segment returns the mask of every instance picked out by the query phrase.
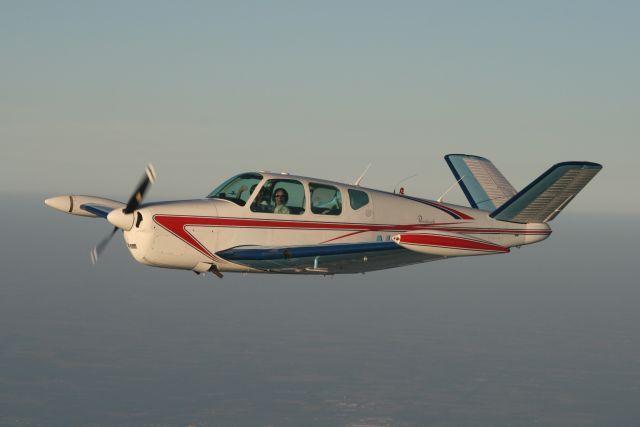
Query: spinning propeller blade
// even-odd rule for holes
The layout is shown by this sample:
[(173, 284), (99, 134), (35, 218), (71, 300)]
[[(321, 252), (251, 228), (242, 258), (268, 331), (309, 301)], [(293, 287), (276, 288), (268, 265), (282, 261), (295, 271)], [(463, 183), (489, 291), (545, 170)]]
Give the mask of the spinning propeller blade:
[(114, 227), (110, 234), (101, 241), (91, 250), (90, 255), (92, 264), (95, 265), (100, 255), (104, 250), (118, 229), (117, 227)]
[(132, 195), (128, 201), (126, 206), (123, 211), (126, 214), (130, 214), (140, 205), (149, 186), (149, 184), (155, 183), (156, 176), (153, 166), (149, 163), (145, 170), (145, 174)]
[[(119, 221), (130, 216), (140, 205), (146, 192), (151, 184), (155, 183), (156, 175), (153, 166), (149, 163), (145, 169), (145, 174), (137, 186), (127, 203), (126, 207), (119, 212), (113, 212), (107, 216), (108, 221), (115, 225), (116, 225), (108, 236), (106, 237), (95, 246), (90, 253), (92, 264), (96, 264), (99, 257), (106, 247), (118, 229), (124, 227)], [(127, 230), (130, 228), (122, 228)]]

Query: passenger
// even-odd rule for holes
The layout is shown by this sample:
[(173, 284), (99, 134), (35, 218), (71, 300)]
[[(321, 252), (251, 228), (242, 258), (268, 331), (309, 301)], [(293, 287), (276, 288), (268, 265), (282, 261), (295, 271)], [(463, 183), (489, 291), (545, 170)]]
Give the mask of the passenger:
[(290, 212), (289, 208), (286, 205), (288, 201), (288, 194), (286, 190), (282, 188), (275, 189), (274, 196), (275, 207), (272, 213), (281, 214), (289, 214)]

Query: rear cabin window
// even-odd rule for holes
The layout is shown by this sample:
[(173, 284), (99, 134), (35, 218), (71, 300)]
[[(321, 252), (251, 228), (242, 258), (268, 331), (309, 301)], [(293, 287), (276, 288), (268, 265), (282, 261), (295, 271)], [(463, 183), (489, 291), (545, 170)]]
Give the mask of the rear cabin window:
[(280, 179), (270, 179), (265, 182), (256, 195), (250, 208), (254, 212), (259, 212), (290, 215), (299, 215), (305, 212), (305, 194), (303, 185), (298, 181), (294, 180)]
[(336, 187), (322, 184), (310, 183), (309, 186), (311, 201), (311, 210), (313, 214), (330, 215), (341, 215), (342, 209), (341, 193)]
[(353, 210), (357, 210), (364, 206), (366, 206), (369, 202), (369, 198), (368, 194), (362, 191), (358, 190), (349, 189), (348, 191), (350, 203), (350, 205)]

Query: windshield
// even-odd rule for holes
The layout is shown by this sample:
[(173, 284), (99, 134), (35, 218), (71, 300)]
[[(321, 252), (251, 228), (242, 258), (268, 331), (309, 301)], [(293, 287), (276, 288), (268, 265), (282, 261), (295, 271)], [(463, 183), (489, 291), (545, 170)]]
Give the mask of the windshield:
[(244, 206), (258, 184), (263, 179), (262, 175), (255, 173), (246, 173), (234, 177), (226, 181), (210, 193), (206, 198), (215, 198), (229, 200), (241, 206)]

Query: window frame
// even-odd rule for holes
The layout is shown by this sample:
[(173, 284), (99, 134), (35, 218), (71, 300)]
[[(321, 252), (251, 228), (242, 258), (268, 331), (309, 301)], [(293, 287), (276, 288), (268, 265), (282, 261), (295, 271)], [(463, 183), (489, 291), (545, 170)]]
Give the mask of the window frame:
[[(371, 202), (371, 198), (369, 194), (363, 190), (350, 188), (347, 191), (349, 198), (349, 204), (350, 208), (354, 211), (358, 211), (364, 207), (368, 206)], [(364, 194), (367, 198), (367, 202), (357, 208), (354, 208), (352, 200), (351, 192)]]
[[(247, 201), (250, 211), (254, 213), (264, 214), (287, 215), (294, 215), (298, 216), (306, 214), (308, 212), (307, 201), (308, 197), (305, 182), (298, 179), (292, 178), (266, 177), (258, 188), (257, 187), (254, 195)], [(286, 204), (290, 211), (288, 214), (275, 213), (272, 209), (275, 209), (275, 202), (273, 198), (273, 192), (278, 188), (283, 188), (289, 194), (288, 203), (291, 199), (291, 192), (289, 189), (277, 186), (282, 182), (286, 182), (292, 184), (298, 184), (301, 188), (302, 202), (301, 206)], [(258, 209), (255, 203), (258, 195), (270, 182), (274, 182), (270, 189), (266, 209)], [(292, 208), (295, 212), (291, 212)]]
[(226, 197), (228, 196), (222, 197), (217, 196), (222, 192), (222, 190), (241, 179), (249, 180), (250, 179), (254, 179), (258, 181), (251, 186), (256, 185), (256, 189), (262, 186), (261, 184), (264, 182), (264, 177), (262, 174), (255, 172), (246, 172), (234, 176), (226, 180), (211, 191), (206, 197), (206, 199), (213, 200), (225, 200), (230, 201), (244, 208), (254, 195), (250, 192), (250, 186), (245, 190), (248, 194), (247, 200), (244, 200), (240, 197)]
[[(316, 215), (327, 216), (338, 216), (342, 215), (344, 211), (343, 206), (344, 204), (342, 198), (343, 191), (339, 186), (331, 184), (321, 183), (311, 181), (307, 182), (309, 194), (309, 210), (312, 214)], [(314, 207), (312, 197), (312, 186), (315, 186), (323, 188), (331, 189), (335, 190), (338, 196), (338, 206), (339, 210), (335, 213), (330, 213), (334, 208), (328, 209), (324, 209), (328, 212), (318, 212), (314, 211)], [(335, 200), (335, 193), (334, 198)]]

